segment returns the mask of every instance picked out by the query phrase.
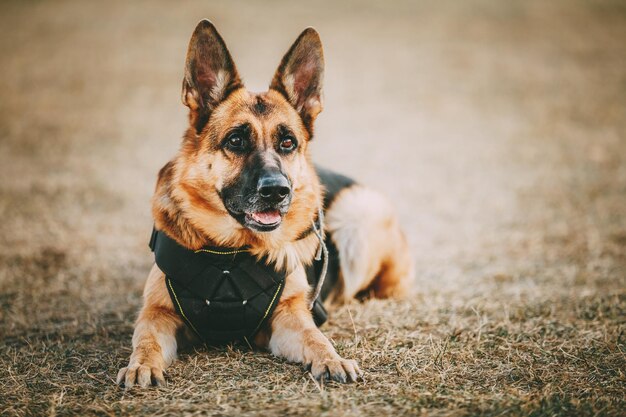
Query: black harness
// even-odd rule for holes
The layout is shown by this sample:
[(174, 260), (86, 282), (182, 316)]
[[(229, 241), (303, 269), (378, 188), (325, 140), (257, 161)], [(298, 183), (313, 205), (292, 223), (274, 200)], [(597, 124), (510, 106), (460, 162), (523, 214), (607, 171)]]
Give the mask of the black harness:
[[(249, 342), (272, 314), (281, 297), (288, 271), (276, 269), (276, 265), (264, 259), (258, 260), (245, 248), (229, 248), (207, 247), (197, 250), (190, 250), (180, 245), (161, 231), (153, 229), (150, 246), (155, 255), (155, 263), (165, 275), (166, 285), (176, 311), (204, 343), (213, 345), (245, 340)], [(318, 290), (311, 308), (315, 323), (320, 327), (327, 319), (327, 313), (322, 303), (338, 280), (339, 262), (337, 251), (328, 234), (322, 247), (327, 248), (325, 260), (319, 257), (306, 270), (309, 284), (316, 286), (321, 275), (325, 275), (326, 279)], [(328, 206), (338, 191), (353, 184), (352, 180), (318, 168), (318, 173), (327, 190), (324, 203)], [(298, 238), (304, 238), (321, 226), (321, 219), (317, 218), (317, 224)]]

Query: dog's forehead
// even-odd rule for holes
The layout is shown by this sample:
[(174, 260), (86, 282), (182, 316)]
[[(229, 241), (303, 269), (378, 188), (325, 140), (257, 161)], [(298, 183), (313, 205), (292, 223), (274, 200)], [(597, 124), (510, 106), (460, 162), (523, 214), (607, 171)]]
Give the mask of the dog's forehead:
[(280, 102), (266, 92), (262, 93), (250, 93), (250, 99), (248, 105), (249, 110), (256, 116), (261, 117), (266, 117), (275, 111), (280, 111), (282, 106)]
[(294, 130), (304, 130), (302, 122), (298, 114), (295, 110), (281, 94), (273, 90), (259, 93), (251, 92), (241, 88), (240, 90), (233, 92), (217, 110), (215, 120), (219, 120), (222, 128), (227, 129), (234, 125), (239, 125), (243, 123), (248, 123), (255, 129), (262, 131), (270, 130), (279, 125), (285, 125)]

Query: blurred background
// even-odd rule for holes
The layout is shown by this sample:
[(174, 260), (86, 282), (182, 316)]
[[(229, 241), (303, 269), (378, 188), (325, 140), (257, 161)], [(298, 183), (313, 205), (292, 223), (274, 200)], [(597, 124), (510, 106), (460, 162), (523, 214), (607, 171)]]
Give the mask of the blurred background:
[[(212, 20), (226, 41), (249, 90), (265, 90), (283, 54), (306, 26), (314, 26), (321, 34), (326, 56), (325, 109), (318, 119), (313, 149), (314, 160), (384, 191), (395, 203), (415, 256), (420, 298), (441, 309), (454, 309), (480, 299), (486, 305), (495, 300), (517, 302), (562, 297), (567, 310), (568, 300), (618, 296), (623, 301), (626, 265), (626, 3), (618, 0), (584, 1), (424, 1), (218, 2), (120, 1), (92, 2), (64, 1), (2, 1), (0, 7), (0, 332), (9, 340), (53, 334), (70, 334), (121, 325), (120, 345), (127, 344), (142, 285), (152, 261), (147, 245), (152, 223), (149, 203), (158, 170), (177, 150), (188, 115), (179, 98), (185, 53), (190, 34), (201, 17)], [(111, 368), (122, 360), (115, 356)]]

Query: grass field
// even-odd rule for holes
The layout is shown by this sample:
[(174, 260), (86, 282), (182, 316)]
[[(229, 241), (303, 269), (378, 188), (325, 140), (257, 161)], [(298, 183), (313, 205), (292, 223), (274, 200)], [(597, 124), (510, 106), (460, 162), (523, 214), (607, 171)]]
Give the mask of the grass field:
[[(3, 1), (0, 5), (0, 415), (366, 415), (626, 415), (626, 37), (626, 6), (618, 0), (392, 2), (202, 2)], [(319, 385), (300, 367), (242, 346), (184, 352), (169, 370), (167, 387), (126, 391), (113, 383), (118, 369), (128, 361), (133, 323), (152, 258), (147, 246), (151, 225), (149, 202), (157, 171), (176, 150), (187, 119), (179, 97), (186, 44), (196, 22), (205, 16), (214, 21), (228, 44), (248, 87), (258, 91), (266, 87), (284, 51), (305, 26), (315, 26), (321, 33), (327, 60), (325, 109), (319, 119), (313, 151), (317, 161), (386, 192), (396, 204), (416, 259), (417, 297), (403, 302), (383, 301), (356, 302), (333, 311), (324, 329), (343, 356), (357, 359), (365, 373), (365, 383)]]

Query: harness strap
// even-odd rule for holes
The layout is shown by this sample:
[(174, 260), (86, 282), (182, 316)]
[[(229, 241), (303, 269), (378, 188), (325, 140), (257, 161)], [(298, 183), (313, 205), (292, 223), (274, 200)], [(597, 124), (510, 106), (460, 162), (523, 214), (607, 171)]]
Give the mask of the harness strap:
[(327, 247), (325, 243), (323, 234), (324, 230), (323, 223), (324, 219), (321, 207), (318, 211), (318, 218), (319, 226), (314, 220), (312, 226), (314, 232), (319, 239), (320, 245), (315, 259), (319, 261), (323, 255), (322, 271), (316, 285), (314, 293), (308, 309), (313, 310), (315, 303), (321, 292), (324, 281), (325, 280), (328, 268), (329, 256)]
[(320, 228), (318, 227), (320, 221), (319, 214), (318, 216), (315, 220), (314, 218), (312, 225), (301, 233), (300, 233), (296, 239), (297, 242), (306, 238), (311, 234), (315, 232), (316, 227)]

